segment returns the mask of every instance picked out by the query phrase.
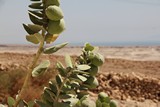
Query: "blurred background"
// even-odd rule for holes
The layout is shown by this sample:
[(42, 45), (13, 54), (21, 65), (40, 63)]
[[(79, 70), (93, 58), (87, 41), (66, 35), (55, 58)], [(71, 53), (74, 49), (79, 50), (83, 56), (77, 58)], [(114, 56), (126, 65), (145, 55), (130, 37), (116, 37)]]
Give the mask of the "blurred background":
[[(160, 0), (61, 0), (61, 7), (64, 11), (66, 26), (66, 31), (57, 39), (56, 43), (64, 42), (68, 41), (72, 45), (80, 45), (86, 42), (90, 42), (95, 45), (154, 45), (160, 45)], [(25, 35), (27, 34), (23, 28), (22, 23), (26, 23), (27, 24), (31, 23), (28, 16), (27, 12), (30, 1), (28, 0), (0, 0), (0, 44), (30, 44), (25, 39)]]

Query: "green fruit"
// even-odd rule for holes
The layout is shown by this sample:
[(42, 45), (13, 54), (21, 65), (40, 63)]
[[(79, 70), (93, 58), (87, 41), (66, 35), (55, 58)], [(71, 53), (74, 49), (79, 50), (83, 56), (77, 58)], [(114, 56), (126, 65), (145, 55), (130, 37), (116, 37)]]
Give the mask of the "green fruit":
[(110, 103), (110, 107), (117, 107), (116, 103), (112, 101)]
[(99, 84), (98, 79), (97, 81), (96, 77), (92, 76), (88, 78), (84, 83), (88, 88), (92, 89), (96, 88)]
[(63, 19), (59, 20), (61, 21), (51, 21), (50, 19), (48, 26), (48, 32), (51, 34), (58, 34), (62, 33), (65, 29), (65, 23)]
[(88, 69), (88, 73), (92, 76), (95, 76), (98, 72), (98, 67), (94, 65), (91, 65), (91, 69), (89, 71)]
[(45, 11), (45, 13), (48, 18), (48, 19), (52, 20), (57, 21), (63, 18), (63, 13), (60, 7), (54, 5), (50, 5), (52, 6), (47, 7)]
[(46, 6), (53, 5), (59, 6), (60, 4), (60, 0), (46, 0)]
[(96, 66), (101, 66), (104, 62), (104, 57), (100, 54), (97, 53), (97, 55), (96, 53), (93, 59), (91, 59), (91, 63)]
[(101, 102), (110, 103), (110, 99), (106, 93), (102, 92), (100, 92), (98, 96), (98, 98)]

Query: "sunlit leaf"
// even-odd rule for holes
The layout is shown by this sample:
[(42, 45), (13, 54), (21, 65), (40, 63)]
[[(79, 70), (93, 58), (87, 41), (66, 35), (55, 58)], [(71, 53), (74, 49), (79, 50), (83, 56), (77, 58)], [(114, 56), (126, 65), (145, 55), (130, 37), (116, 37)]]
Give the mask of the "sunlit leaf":
[(69, 43), (61, 43), (63, 44), (59, 44), (48, 48), (44, 49), (44, 53), (47, 54), (51, 54), (56, 52), (68, 44)]
[(42, 5), (41, 7), (42, 3), (31, 3), (33, 4), (29, 5), (30, 8), (35, 9), (43, 9), (43, 7)]
[(91, 68), (89, 65), (82, 64), (84, 65), (77, 65), (77, 67), (78, 69), (83, 71), (88, 70)]
[(73, 64), (70, 56), (68, 55), (66, 55), (65, 58), (65, 62), (67, 67), (73, 68)]
[(8, 98), (7, 102), (9, 107), (12, 107), (14, 105), (15, 101), (15, 99), (11, 97), (8, 97)]
[(32, 76), (35, 77), (42, 75), (47, 69), (50, 65), (50, 61), (49, 60), (45, 60), (47, 61), (44, 61), (39, 65), (35, 68), (34, 69), (32, 72)]
[(48, 33), (45, 38), (46, 43), (49, 44), (55, 41), (59, 36), (59, 34), (50, 34)]

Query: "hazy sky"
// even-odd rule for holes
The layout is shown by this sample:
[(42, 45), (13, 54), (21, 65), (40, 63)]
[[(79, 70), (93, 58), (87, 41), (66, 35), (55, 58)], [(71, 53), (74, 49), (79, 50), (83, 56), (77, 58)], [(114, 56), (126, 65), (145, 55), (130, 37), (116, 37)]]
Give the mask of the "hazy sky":
[[(61, 0), (61, 6), (65, 14), (66, 30), (58, 39), (57, 42), (62, 42), (66, 41), (71, 42), (81, 43), (88, 42), (133, 42), (137, 41), (150, 42), (157, 41), (155, 42), (160, 42), (160, 0)], [(28, 16), (27, 10), (29, 9), (28, 6), (31, 3), (30, 0), (0, 0), (0, 44), (8, 43), (11, 44), (24, 44), (29, 43), (25, 39), (26, 32), (24, 30), (21, 23), (25, 23), (27, 24), (31, 23)]]

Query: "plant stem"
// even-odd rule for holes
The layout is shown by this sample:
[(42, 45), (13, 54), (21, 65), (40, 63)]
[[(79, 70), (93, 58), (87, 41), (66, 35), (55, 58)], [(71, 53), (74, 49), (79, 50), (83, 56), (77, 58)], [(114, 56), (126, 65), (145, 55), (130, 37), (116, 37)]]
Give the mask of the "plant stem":
[[(34, 69), (41, 54), (43, 52), (44, 40), (42, 42), (41, 41), (37, 52), (36, 55), (33, 60), (29, 69), (26, 77), (20, 92), (19, 92), (18, 96), (14, 105), (14, 107), (18, 107), (17, 106), (23, 97), (26, 92), (26, 90), (28, 87), (32, 74), (33, 69)], [(44, 34), (43, 32), (42, 35)]]

